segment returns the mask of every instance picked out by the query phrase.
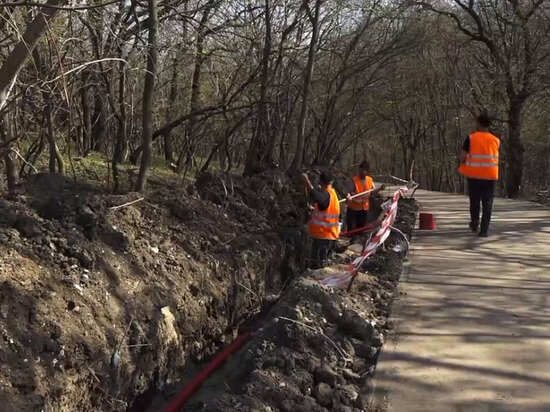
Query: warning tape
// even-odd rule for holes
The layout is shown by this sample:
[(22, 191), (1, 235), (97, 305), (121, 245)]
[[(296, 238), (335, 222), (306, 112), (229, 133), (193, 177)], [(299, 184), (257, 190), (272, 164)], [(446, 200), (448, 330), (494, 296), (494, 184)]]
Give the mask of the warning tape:
[(366, 242), (363, 252), (352, 262), (344, 272), (322, 279), (319, 281), (323, 286), (332, 287), (344, 287), (348, 285), (357, 274), (363, 262), (367, 259), (375, 254), (378, 249), (390, 235), (392, 227), (397, 215), (398, 203), (400, 197), (405, 196), (416, 189), (419, 186), (415, 183), (410, 186), (402, 187), (395, 191), (393, 197), (383, 204), (382, 208), (386, 211), (386, 215), (381, 223), (380, 227), (376, 234)]

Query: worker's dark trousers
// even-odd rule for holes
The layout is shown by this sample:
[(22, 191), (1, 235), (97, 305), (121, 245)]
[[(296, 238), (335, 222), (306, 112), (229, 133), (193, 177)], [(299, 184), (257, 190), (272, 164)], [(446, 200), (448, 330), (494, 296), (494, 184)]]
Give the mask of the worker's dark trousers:
[(480, 201), (483, 207), (480, 230), (481, 233), (487, 233), (490, 224), (494, 194), (496, 180), (485, 180), (468, 178), (468, 187), (470, 202), (470, 210), (472, 227), (477, 228), (479, 223), (480, 207)]
[(329, 239), (318, 239), (312, 238), (312, 253), (310, 267), (314, 269), (318, 269), (326, 266), (329, 257), (334, 248), (336, 241)]
[(355, 210), (348, 207), (346, 214), (346, 230), (349, 231), (362, 227), (366, 225), (369, 219), (369, 210)]

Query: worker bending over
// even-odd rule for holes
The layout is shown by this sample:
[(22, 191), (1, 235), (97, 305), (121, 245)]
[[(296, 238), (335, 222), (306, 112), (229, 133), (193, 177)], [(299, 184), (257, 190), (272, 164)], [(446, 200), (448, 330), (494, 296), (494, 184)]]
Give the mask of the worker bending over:
[(470, 202), (470, 220), (469, 227), (474, 232), (478, 231), (480, 208), (480, 202), (482, 203), (483, 211), (478, 235), (482, 237), (487, 237), (492, 212), (495, 184), (498, 179), (499, 173), (499, 155), (500, 139), (488, 131), (493, 121), (487, 114), (483, 113), (476, 118), (476, 131), (471, 134), (464, 142), (460, 154), (461, 164), (458, 170), (461, 174), (467, 177)]
[[(380, 188), (376, 189), (373, 180), (368, 174), (370, 170), (369, 162), (365, 160), (358, 166), (357, 173), (353, 179), (355, 191), (347, 194), (346, 230), (349, 231), (365, 226), (369, 222), (375, 220), (375, 217), (369, 215), (370, 203), (370, 196), (375, 195), (385, 188), (384, 184)], [(352, 198), (352, 196), (370, 190), (373, 192), (368, 193)]]
[(335, 245), (340, 233), (340, 206), (337, 194), (332, 185), (334, 180), (329, 172), (322, 172), (320, 176), (321, 189), (315, 189), (309, 179), (308, 175), (304, 173), (302, 176), (307, 192), (314, 206), (314, 208), (309, 223), (309, 234), (312, 239), (312, 257), (313, 267), (317, 269), (325, 266), (330, 254), (334, 249)]

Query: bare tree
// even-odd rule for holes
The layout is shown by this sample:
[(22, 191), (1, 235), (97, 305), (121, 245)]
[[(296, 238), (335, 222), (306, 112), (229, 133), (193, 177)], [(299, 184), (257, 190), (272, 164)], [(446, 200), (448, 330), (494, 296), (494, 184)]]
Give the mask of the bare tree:
[[(3, 62), (0, 68), (0, 110), (4, 108), (9, 92), (15, 81), (18, 74), (43, 35), (47, 31), (48, 22), (55, 18), (59, 11), (59, 8), (53, 7), (41, 7), (36, 16), (27, 27), (21, 39)], [(66, 0), (48, 0), (46, 5), (53, 6), (60, 6), (66, 3)]]
[[(105, 2), (93, 0), (74, 13), (63, 12), (58, 24), (50, 25), (47, 36), (39, 37), (57, 11), (74, 9), (61, 1), (0, 4), (2, 43), (2, 78), (4, 132), (0, 152), (10, 166), (5, 169), (20, 171), (23, 178), (38, 169), (62, 170), (74, 149), (81, 155), (94, 154), (80, 163), (106, 161), (106, 186), (119, 190), (125, 186), (119, 166), (126, 161), (128, 149), (133, 165), (141, 160), (139, 184), (131, 186), (142, 191), (153, 156), (165, 157), (164, 167), (176, 161), (179, 171), (236, 170), (243, 164), (245, 175), (278, 166), (290, 171), (314, 165), (345, 168), (367, 156), (378, 171), (406, 175), (414, 160), (416, 177), (428, 187), (443, 190), (461, 190), (461, 181), (456, 174), (456, 148), (463, 140), (472, 114), (482, 108), (496, 108), (497, 116), (508, 127), (504, 142), (503, 175), (510, 196), (521, 182), (530, 193), (549, 183), (550, 175), (535, 171), (548, 164), (540, 156), (550, 150), (542, 108), (546, 104), (550, 73), (544, 66), (550, 56), (548, 0), (449, 1), (407, 0), (403, 2), (316, 0), (285, 1), (281, 0), (180, 0), (158, 3), (156, 20), (145, 2)], [(25, 61), (39, 41), (43, 67), (38, 75)], [(36, 15), (28, 24), (23, 43), (15, 34), (29, 16), (29, 7)], [(2, 149), (10, 144), (27, 150), (20, 156)], [(142, 58), (144, 44), (149, 44), (146, 60)], [(432, 13), (418, 13), (417, 7), (428, 9)]]
[[(172, 74), (171, 74), (169, 98), (168, 106), (166, 112), (166, 123), (169, 123), (173, 114), (177, 96), (178, 92), (178, 56), (179, 55), (175, 54), (172, 63)], [(164, 156), (166, 161), (170, 164), (174, 161), (174, 157), (172, 140), (171, 129), (164, 134)]]
[(191, 115), (187, 129), (187, 136), (184, 148), (177, 161), (177, 167), (178, 171), (182, 171), (184, 167), (189, 168), (192, 166), (196, 143), (196, 116), (194, 115), (200, 103), (201, 85), (201, 77), (203, 65), (205, 60), (204, 47), (205, 39), (208, 33), (207, 25), (211, 11), (216, 4), (217, 0), (209, 0), (205, 7), (200, 21), (195, 46), (195, 59), (191, 85), (188, 111)]
[[(262, 53), (261, 68), (261, 75), (260, 96), (258, 104), (256, 125), (254, 133), (252, 137), (245, 165), (245, 174), (249, 174), (255, 170), (259, 163), (270, 162), (272, 155), (272, 143), (267, 138), (268, 123), (267, 108), (267, 89), (270, 76), (269, 69), (270, 56), (272, 48), (272, 40), (271, 13), (269, 0), (265, 0), (264, 9), (264, 20), (265, 28), (264, 45)], [(267, 146), (268, 150), (265, 150)]]
[(304, 80), (302, 90), (302, 100), (297, 128), (296, 144), (294, 153), (294, 157), (291, 164), (291, 170), (298, 170), (302, 167), (305, 138), (305, 131), (309, 100), (309, 96), (311, 92), (311, 81), (313, 72), (320, 27), (320, 17), (322, 0), (315, 0), (313, 12), (307, 3), (306, 8), (308, 17), (312, 27), (311, 39), (309, 46), (307, 63), (304, 76)]
[(506, 163), (506, 191), (508, 196), (517, 197), (520, 193), (524, 163), (523, 155), (524, 149), (522, 138), (522, 114), (527, 100), (537, 92), (537, 82), (550, 60), (547, 43), (550, 39), (550, 31), (547, 24), (537, 20), (537, 14), (548, 2), (544, 0), (530, 1), (506, 0), (495, 2), (453, 0), (458, 9), (443, 9), (428, 1), (419, 1), (415, 3), (431, 11), (450, 18), (464, 35), (483, 46), (490, 59), (478, 58), (485, 67), (495, 66), (500, 85), (506, 93), (508, 104), (506, 119), (508, 126), (507, 138), (504, 143)]
[(144, 190), (152, 158), (152, 111), (154, 91), (155, 79), (157, 71), (158, 46), (157, 41), (158, 16), (156, 0), (148, 0), (148, 28), (147, 67), (144, 85), (142, 107), (142, 158), (139, 172), (135, 187), (136, 192)]

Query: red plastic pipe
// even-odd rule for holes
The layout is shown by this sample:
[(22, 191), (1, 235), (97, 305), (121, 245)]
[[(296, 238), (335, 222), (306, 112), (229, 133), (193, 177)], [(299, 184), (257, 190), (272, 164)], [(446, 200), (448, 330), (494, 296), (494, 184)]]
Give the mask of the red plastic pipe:
[(350, 237), (368, 230), (374, 228), (375, 226), (374, 222), (373, 224), (369, 224), (365, 226), (349, 231), (345, 232), (340, 233), (340, 237)]
[(252, 336), (252, 332), (247, 332), (238, 336), (232, 344), (221, 351), (196, 377), (191, 380), (171, 403), (166, 408), (163, 412), (180, 412), (185, 404), (197, 391), (201, 386), (231, 355), (243, 346), (245, 342), (249, 340)]

